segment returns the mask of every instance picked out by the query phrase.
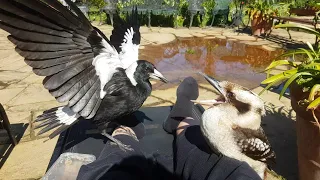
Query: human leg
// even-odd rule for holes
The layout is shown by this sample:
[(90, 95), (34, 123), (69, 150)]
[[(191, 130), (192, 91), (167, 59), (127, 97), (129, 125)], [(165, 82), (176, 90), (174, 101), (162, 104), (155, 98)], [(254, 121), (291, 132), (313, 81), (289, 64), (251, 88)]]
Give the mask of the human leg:
[(194, 109), (194, 103), (189, 100), (193, 100), (197, 99), (199, 94), (197, 81), (191, 77), (189, 77), (184, 79), (177, 89), (177, 100), (170, 113), (170, 114), (163, 124), (163, 127), (165, 131), (171, 134), (175, 132), (178, 125), (181, 121), (187, 117), (188, 117), (192, 118)]
[[(135, 132), (132, 128), (125, 126), (120, 126), (114, 130), (112, 134), (112, 137), (118, 140), (125, 145), (129, 145), (132, 151), (123, 150), (116, 144), (109, 141), (99, 155), (95, 161), (87, 165), (82, 166), (79, 172), (77, 179), (98, 179), (106, 175), (111, 173), (111, 169), (114, 173), (115, 164), (116, 165), (122, 164), (125, 159), (132, 157), (131, 160), (126, 160), (126, 164), (134, 163), (135, 159), (145, 159), (145, 158), (140, 148), (139, 143), (137, 136)], [(119, 173), (116, 175), (125, 179), (127, 175), (126, 171)], [(117, 175), (121, 173), (123, 175)]]

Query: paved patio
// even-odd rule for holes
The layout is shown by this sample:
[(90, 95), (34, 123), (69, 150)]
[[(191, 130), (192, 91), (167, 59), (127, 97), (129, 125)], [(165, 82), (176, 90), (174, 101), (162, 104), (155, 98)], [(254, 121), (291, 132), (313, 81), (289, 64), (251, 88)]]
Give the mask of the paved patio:
[[(19, 132), (22, 136), (19, 144), (15, 147), (6, 161), (0, 171), (0, 179), (40, 179), (44, 174), (56, 143), (57, 138), (43, 143), (48, 134), (36, 137), (37, 130), (34, 130), (32, 122), (38, 114), (42, 114), (42, 111), (59, 105), (55, 100), (42, 85), (42, 77), (37, 76), (32, 73), (32, 69), (25, 64), (22, 58), (14, 50), (14, 46), (6, 39), (7, 33), (0, 29), (0, 101), (4, 106), (9, 117), (11, 124), (16, 124), (22, 127), (26, 127), (24, 131)], [(290, 100), (285, 98), (278, 100), (278, 94), (273, 92), (263, 93), (262, 98), (266, 101), (268, 113), (267, 117), (263, 123), (268, 125), (267, 129), (271, 130), (269, 134), (275, 139), (270, 141), (277, 144), (276, 152), (283, 150), (276, 155), (281, 159), (283, 157), (287, 162), (280, 162), (279, 167), (288, 164), (296, 163), (295, 158), (290, 163), (290, 156), (294, 156), (296, 150), (290, 148), (295, 147), (294, 113), (291, 109)], [(153, 44), (162, 44), (170, 42), (180, 37), (203, 37), (207, 36), (224, 39), (234, 39), (238, 40), (242, 43), (261, 47), (271, 51), (282, 46), (278, 43), (256, 38), (243, 33), (237, 33), (230, 29), (214, 28), (206, 29), (194, 28), (188, 29), (184, 28), (180, 29), (166, 28), (151, 28), (141, 27), (142, 37), (141, 48)], [(163, 88), (155, 89), (145, 103), (144, 106), (165, 106), (172, 105), (175, 101), (176, 85), (163, 90)], [(206, 99), (216, 96), (209, 85), (205, 84), (200, 84), (200, 95), (199, 99)], [(305, 33), (297, 32), (293, 32), (292, 35), (296, 40), (303, 41), (314, 41), (315, 38)], [(99, 28), (109, 37), (113, 28), (109, 26), (100, 26)], [(287, 174), (282, 174), (286, 177), (296, 177), (297, 173), (295, 167), (291, 170), (287, 170)], [(287, 37), (287, 33), (283, 30), (275, 30), (273, 34)], [(262, 87), (258, 87), (253, 90), (257, 92), (261, 91)], [(286, 153), (287, 150), (293, 153)]]

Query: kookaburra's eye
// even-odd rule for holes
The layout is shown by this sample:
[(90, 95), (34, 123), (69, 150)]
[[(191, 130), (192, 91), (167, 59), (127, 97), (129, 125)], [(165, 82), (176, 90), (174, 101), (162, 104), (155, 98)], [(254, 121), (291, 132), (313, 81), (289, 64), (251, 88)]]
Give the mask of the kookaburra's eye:
[(228, 91), (226, 94), (227, 98), (232, 99), (236, 98), (235, 97), (235, 94), (232, 92)]

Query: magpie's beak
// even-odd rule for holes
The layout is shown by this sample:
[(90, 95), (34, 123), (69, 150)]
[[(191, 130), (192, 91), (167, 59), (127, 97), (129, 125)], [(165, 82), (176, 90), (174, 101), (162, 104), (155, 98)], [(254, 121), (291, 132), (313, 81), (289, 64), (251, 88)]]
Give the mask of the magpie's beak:
[(157, 70), (155, 68), (153, 73), (150, 73), (149, 77), (153, 79), (162, 81), (162, 82), (166, 83), (169, 81)]
[(218, 92), (222, 95), (221, 98), (210, 100), (191, 100), (192, 102), (204, 105), (213, 106), (219, 104), (224, 103), (226, 98), (225, 97), (226, 94), (224, 89), (220, 86), (220, 82), (217, 80), (201, 72), (198, 73), (203, 76)]

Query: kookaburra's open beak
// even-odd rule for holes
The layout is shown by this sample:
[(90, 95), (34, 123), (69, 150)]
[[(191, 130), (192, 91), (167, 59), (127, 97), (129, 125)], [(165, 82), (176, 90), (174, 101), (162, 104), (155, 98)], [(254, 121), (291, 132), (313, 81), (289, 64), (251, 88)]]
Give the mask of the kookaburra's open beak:
[[(216, 90), (224, 97), (225, 97), (225, 93), (226, 94), (224, 89), (220, 86), (219, 81), (201, 72), (198, 73), (201, 74)], [(191, 100), (192, 102), (204, 105), (212, 106), (218, 104), (224, 103), (225, 102), (225, 98), (221, 98), (223, 99), (203, 100)]]
[(157, 70), (155, 68), (153, 73), (150, 73), (149, 77), (153, 79), (162, 81), (162, 82), (166, 83), (169, 81)]
[(224, 89), (220, 86), (219, 81), (201, 72), (198, 73), (200, 74), (214, 87), (220, 94), (224, 96), (225, 94), (225, 93)]

